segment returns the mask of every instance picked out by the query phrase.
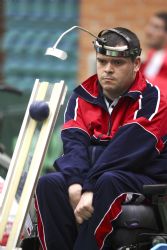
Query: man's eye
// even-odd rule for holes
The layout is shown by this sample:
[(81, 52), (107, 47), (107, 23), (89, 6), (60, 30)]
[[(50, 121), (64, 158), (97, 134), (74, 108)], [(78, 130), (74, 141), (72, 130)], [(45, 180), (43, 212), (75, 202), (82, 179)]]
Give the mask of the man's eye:
[(119, 66), (120, 65), (124, 64), (123, 63), (123, 62), (119, 60), (115, 60), (117, 61), (114, 61), (114, 64)]
[(98, 59), (98, 62), (101, 64), (105, 64), (105, 60), (101, 59)]

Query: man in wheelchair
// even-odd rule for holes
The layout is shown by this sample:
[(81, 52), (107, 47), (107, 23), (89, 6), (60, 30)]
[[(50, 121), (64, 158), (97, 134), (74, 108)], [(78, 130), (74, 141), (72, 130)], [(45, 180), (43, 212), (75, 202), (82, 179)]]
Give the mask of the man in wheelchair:
[[(149, 187), (146, 187), (146, 195), (143, 199), (143, 185), (152, 185), (164, 183), (167, 179), (167, 149), (166, 145), (167, 133), (167, 101), (159, 88), (146, 81), (140, 72), (141, 61), (140, 56), (141, 52), (140, 43), (136, 35), (130, 30), (119, 27), (118, 28), (101, 31), (94, 43), (96, 58), (97, 74), (90, 77), (75, 89), (68, 103), (65, 114), (65, 120), (62, 132), (62, 137), (64, 149), (64, 154), (53, 163), (57, 171), (46, 175), (40, 178), (36, 192), (36, 204), (39, 236), (43, 249), (54, 250), (79, 250), (150, 249), (156, 240), (163, 239), (165, 242), (165, 236), (160, 233), (164, 231), (164, 224), (159, 223), (160, 220), (156, 220), (156, 212), (150, 204), (150, 196), (155, 204), (163, 197), (164, 191), (158, 193), (150, 191)], [(157, 233), (159, 238), (154, 238)]]

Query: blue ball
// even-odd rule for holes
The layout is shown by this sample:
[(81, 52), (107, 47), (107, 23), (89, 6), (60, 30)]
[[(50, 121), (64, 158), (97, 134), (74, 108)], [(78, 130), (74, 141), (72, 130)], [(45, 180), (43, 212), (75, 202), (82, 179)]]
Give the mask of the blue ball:
[(48, 104), (44, 101), (37, 101), (33, 102), (30, 106), (29, 111), (29, 113), (31, 117), (32, 118), (37, 121), (44, 121), (49, 115), (49, 108)]

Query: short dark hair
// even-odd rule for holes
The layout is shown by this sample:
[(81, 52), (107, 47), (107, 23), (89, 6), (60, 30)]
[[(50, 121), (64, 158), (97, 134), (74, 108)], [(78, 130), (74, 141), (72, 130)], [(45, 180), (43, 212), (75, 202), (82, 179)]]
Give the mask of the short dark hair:
[(155, 13), (155, 16), (161, 19), (162, 19), (162, 20), (164, 23), (165, 27), (165, 31), (167, 31), (167, 12), (162, 12), (164, 11)]
[[(105, 38), (106, 42), (105, 46), (106, 45), (113, 47), (120, 45), (127, 45), (129, 48), (130, 49), (136, 49), (140, 50), (140, 42), (136, 34), (129, 30), (129, 29), (121, 27), (116, 27), (114, 29), (119, 31), (126, 36), (131, 40), (131, 43), (130, 48), (128, 43), (122, 36), (119, 35), (119, 34), (112, 32), (114, 31), (109, 31), (106, 33), (102, 34), (101, 38), (102, 37)], [(137, 57), (132, 55), (130, 58), (133, 60)]]

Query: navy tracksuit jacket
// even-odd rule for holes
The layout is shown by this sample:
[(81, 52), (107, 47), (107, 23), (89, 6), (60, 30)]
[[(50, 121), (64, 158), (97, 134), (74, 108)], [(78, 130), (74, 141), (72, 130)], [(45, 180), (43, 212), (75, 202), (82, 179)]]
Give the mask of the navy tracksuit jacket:
[[(104, 97), (96, 75), (92, 76), (81, 85), (75, 89), (69, 101), (65, 114), (65, 122), (62, 131), (62, 137), (64, 149), (64, 154), (53, 163), (58, 172), (47, 175), (40, 179), (37, 187), (36, 198), (36, 205), (38, 216), (38, 226), (40, 238), (44, 249), (53, 250), (86, 250), (113, 249), (109, 237), (113, 230), (112, 221), (116, 219), (121, 212), (121, 203), (127, 199), (128, 192), (141, 193), (143, 184), (150, 184), (166, 182), (167, 178), (167, 149), (165, 144), (167, 137), (167, 101), (158, 88), (147, 82), (139, 71), (133, 84), (128, 92), (111, 103)], [(83, 191), (94, 191), (93, 205), (95, 210), (93, 216), (89, 220), (84, 222), (77, 230), (72, 209), (69, 204), (67, 188), (74, 183), (80, 183), (83, 187)]]

